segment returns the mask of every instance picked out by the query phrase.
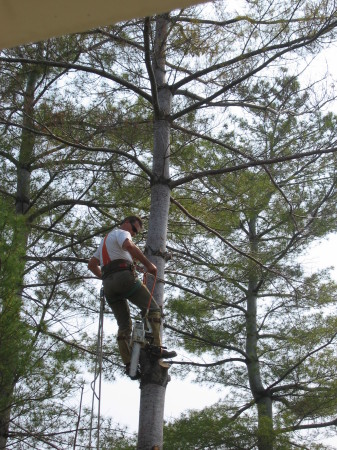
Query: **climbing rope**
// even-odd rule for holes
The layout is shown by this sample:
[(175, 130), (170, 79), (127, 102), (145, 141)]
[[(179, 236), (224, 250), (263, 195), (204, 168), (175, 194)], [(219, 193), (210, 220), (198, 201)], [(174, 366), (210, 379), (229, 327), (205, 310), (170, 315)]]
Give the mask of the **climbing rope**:
[[(153, 284), (149, 299), (146, 312), (145, 317), (147, 317), (149, 312), (152, 300), (155, 302), (154, 298), (153, 300), (153, 295), (156, 283), (157, 275), (156, 275), (152, 277), (154, 277), (154, 279)], [(143, 277), (143, 283), (146, 287), (147, 283), (147, 278), (148, 272), (144, 272)]]
[[(98, 402), (97, 423), (97, 444), (96, 448), (99, 450), (100, 436), (100, 427), (101, 405), (102, 372), (103, 346), (103, 324), (105, 301), (104, 290), (102, 285), (100, 292), (100, 309), (98, 331), (97, 338), (96, 355), (94, 380), (91, 384), (91, 388), (93, 393), (92, 398), (91, 416), (90, 425), (89, 449), (91, 449), (92, 434), (93, 428), (94, 414), (94, 410), (95, 398)], [(98, 394), (96, 394), (96, 383), (98, 379)]]

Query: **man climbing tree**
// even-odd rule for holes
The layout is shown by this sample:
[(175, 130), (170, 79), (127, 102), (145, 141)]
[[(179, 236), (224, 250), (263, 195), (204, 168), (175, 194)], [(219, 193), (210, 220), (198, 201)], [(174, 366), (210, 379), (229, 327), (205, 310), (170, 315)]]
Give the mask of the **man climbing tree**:
[(136, 275), (133, 263), (134, 258), (144, 265), (149, 273), (156, 277), (157, 267), (149, 261), (139, 248), (132, 241), (132, 237), (142, 230), (142, 220), (136, 216), (128, 216), (123, 221), (119, 229), (114, 230), (107, 234), (88, 263), (88, 268), (99, 278), (103, 279), (104, 292), (118, 324), (118, 346), (125, 368), (125, 373), (133, 379), (141, 378), (139, 370), (134, 377), (129, 374), (131, 357), (130, 344), (132, 325), (127, 299), (140, 308), (143, 318), (148, 313), (147, 320), (150, 324), (152, 329), (154, 346), (150, 346), (152, 355), (161, 358), (171, 358), (176, 356), (176, 352), (162, 349), (160, 332), (161, 318), (161, 311), (148, 289), (139, 279)]

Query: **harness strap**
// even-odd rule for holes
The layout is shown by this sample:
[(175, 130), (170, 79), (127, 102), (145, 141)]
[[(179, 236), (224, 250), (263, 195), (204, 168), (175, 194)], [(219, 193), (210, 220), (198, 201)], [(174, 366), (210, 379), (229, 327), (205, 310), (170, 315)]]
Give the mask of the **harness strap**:
[(102, 268), (103, 280), (109, 273), (117, 271), (128, 269), (132, 270), (133, 267), (131, 263), (125, 260), (111, 260), (111, 259), (108, 253), (106, 242), (109, 232), (105, 237), (103, 242), (102, 251), (102, 255), (103, 263)]
[(147, 317), (148, 322), (153, 323), (158, 323), (162, 324), (160, 323), (162, 322), (160, 318), (151, 317)]
[(130, 262), (123, 260), (112, 260), (107, 264), (102, 267), (102, 279), (105, 279), (108, 275), (112, 273), (126, 270), (130, 270), (133, 271), (134, 267)]
[(111, 260), (108, 253), (106, 245), (106, 241), (108, 236), (108, 234), (107, 234), (104, 239), (103, 244), (102, 250), (103, 266), (107, 265)]
[(123, 295), (126, 297), (127, 297), (131, 295), (135, 292), (142, 286), (142, 282), (138, 279), (137, 279), (135, 284), (131, 289), (131, 290), (127, 292), (127, 293)]

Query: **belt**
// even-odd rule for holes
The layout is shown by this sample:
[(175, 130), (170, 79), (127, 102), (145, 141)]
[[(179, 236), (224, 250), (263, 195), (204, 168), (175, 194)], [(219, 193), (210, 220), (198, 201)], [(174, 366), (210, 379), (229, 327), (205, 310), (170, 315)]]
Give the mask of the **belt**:
[(120, 259), (116, 259), (118, 260), (113, 260), (111, 261), (107, 264), (102, 267), (102, 277), (103, 279), (108, 275), (111, 273), (120, 271), (125, 270), (133, 270), (133, 264), (126, 260)]

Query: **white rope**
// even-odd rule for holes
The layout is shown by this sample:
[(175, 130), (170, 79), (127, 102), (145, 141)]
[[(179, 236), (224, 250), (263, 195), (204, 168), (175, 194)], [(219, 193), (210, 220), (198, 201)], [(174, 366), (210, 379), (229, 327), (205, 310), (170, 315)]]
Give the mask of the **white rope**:
[(76, 426), (76, 428), (74, 440), (73, 450), (76, 450), (76, 446), (78, 433), (81, 417), (82, 407), (83, 397), (84, 389), (84, 385), (82, 385), (81, 389), (81, 393), (79, 409), (78, 418)]
[[(95, 371), (94, 379), (91, 384), (91, 388), (93, 392), (92, 401), (90, 427), (89, 445), (89, 449), (91, 449), (92, 436), (94, 415), (94, 411), (95, 397), (98, 402), (97, 425), (97, 450), (99, 450), (100, 434), (101, 397), (102, 377), (102, 368), (103, 346), (103, 326), (104, 310), (105, 302), (103, 286), (102, 285), (100, 292), (100, 309), (96, 352)], [(98, 388), (98, 394), (96, 394), (96, 384), (97, 378), (99, 383)]]

